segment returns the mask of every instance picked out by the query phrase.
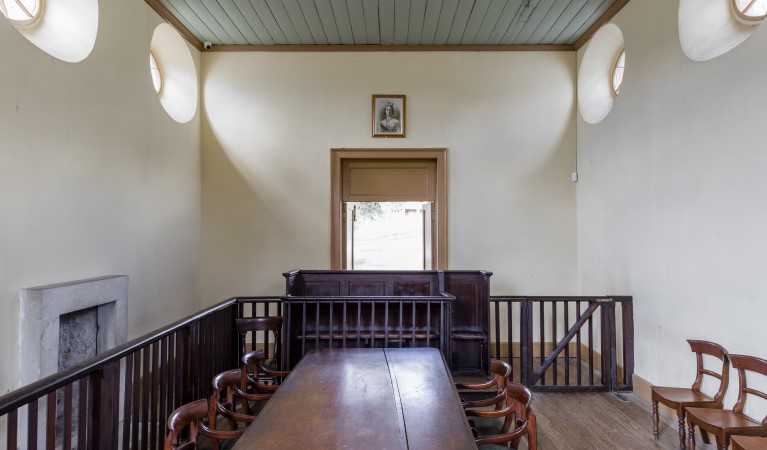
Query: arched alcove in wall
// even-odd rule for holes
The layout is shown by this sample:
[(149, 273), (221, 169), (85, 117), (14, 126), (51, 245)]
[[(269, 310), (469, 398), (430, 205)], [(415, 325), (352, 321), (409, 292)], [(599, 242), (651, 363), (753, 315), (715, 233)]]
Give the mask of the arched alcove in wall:
[(582, 59), (578, 75), (578, 104), (581, 115), (586, 122), (592, 124), (598, 123), (606, 117), (612, 109), (617, 95), (613, 88), (613, 76), (616, 66), (616, 59), (620, 56), (624, 46), (624, 39), (621, 31), (615, 24), (606, 24), (596, 32), (590, 41)]
[(198, 84), (196, 71), (193, 59), (185, 41), (170, 25), (164, 23), (157, 26), (154, 31), (150, 46), (150, 50), (157, 60), (162, 79), (162, 88), (158, 95), (161, 103), (168, 114), (179, 123), (189, 122), (196, 115), (198, 100)]
[(94, 47), (98, 29), (99, 15), (98, 0), (46, 0), (40, 18), (31, 24), (14, 25), (17, 30), (27, 39), (37, 47), (54, 57), (63, 61), (74, 63), (82, 61), (90, 54)]
[(738, 19), (733, 7), (732, 0), (680, 0), (678, 14), (679, 38), (682, 49), (686, 56), (695, 61), (707, 61), (728, 52), (747, 39), (756, 29), (761, 22), (747, 23)]

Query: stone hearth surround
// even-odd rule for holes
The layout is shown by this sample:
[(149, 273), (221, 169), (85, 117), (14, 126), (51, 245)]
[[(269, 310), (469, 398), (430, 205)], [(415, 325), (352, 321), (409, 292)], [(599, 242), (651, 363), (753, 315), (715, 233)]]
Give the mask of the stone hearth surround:
[(59, 328), (61, 315), (98, 306), (98, 321), (97, 354), (126, 342), (127, 338), (128, 276), (118, 275), (82, 280), (24, 289), (20, 290), (20, 313), (19, 334), (20, 340), (19, 383), (21, 387), (58, 371), (59, 353)]

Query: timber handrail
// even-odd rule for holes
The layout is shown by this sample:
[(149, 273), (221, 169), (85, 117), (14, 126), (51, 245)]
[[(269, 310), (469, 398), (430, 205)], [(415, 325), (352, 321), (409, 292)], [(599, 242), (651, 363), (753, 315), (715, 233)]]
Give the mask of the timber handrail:
[(233, 297), (210, 307), (181, 319), (166, 326), (125, 343), (66, 369), (14, 390), (0, 397), (0, 417), (48, 393), (80, 379), (87, 375), (105, 367), (109, 364), (164, 338), (179, 330), (189, 326), (201, 319), (228, 308), (235, 304), (249, 299), (254, 300), (278, 299), (278, 297)]

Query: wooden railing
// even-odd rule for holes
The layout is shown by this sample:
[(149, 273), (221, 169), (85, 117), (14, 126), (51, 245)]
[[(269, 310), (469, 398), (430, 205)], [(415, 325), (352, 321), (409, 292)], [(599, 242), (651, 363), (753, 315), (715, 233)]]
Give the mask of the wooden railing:
[[(215, 374), (238, 366), (241, 355), (235, 323), (237, 317), (284, 316), (287, 323), (297, 323), (296, 334), (282, 338), (298, 340), (300, 355), (310, 346), (437, 346), (449, 355), (451, 301), (450, 297), (338, 298), (241, 297), (230, 299), (53, 375), (0, 397), (0, 448), (53, 449), (162, 449), (166, 417), (181, 404), (208, 396), (211, 390), (210, 381)], [(585, 390), (630, 390), (633, 371), (633, 331), (631, 297), (491, 297), (490, 326), (492, 338), (488, 356), (513, 362), (512, 379), (540, 390), (572, 391)], [(265, 334), (252, 337), (253, 345), (271, 349), (279, 347)]]
[(536, 390), (567, 392), (572, 391), (629, 391), (633, 389), (632, 379), (634, 367), (633, 304), (630, 296), (597, 297), (509, 297), (493, 296), (490, 301), (491, 357), (501, 359), (512, 363), (512, 379)]
[(455, 298), (451, 295), (437, 296), (328, 297), (288, 296), (283, 298), (285, 322), (285, 360), (288, 368), (293, 367), (307, 351), (314, 348), (353, 347), (438, 347), (446, 356), (450, 354), (450, 318), (451, 304)]
[[(211, 378), (219, 372), (238, 366), (239, 357), (235, 319), (247, 310), (264, 312), (272, 302), (279, 305), (280, 299), (254, 297), (228, 300), (71, 367), (0, 397), (0, 448), (49, 449), (162, 449), (166, 427), (166, 417), (181, 404), (211, 395)], [(256, 306), (244, 308), (249, 303)]]

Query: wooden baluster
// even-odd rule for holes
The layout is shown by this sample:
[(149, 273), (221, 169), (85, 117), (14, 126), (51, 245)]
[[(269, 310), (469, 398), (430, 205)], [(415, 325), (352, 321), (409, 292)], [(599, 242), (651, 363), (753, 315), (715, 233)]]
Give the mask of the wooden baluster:
[(320, 321), (320, 313), (322, 305), (322, 301), (317, 301), (315, 304), (315, 319), (314, 323), (315, 337), (315, 348), (319, 348), (319, 344), (320, 328), (319, 329)]
[(7, 415), (7, 449), (17, 449), (17, 437), (18, 417), (17, 419), (18, 410), (11, 410)]
[(634, 356), (634, 334), (633, 311), (633, 304), (630, 300), (621, 302), (623, 317), (622, 335), (624, 362), (624, 384), (629, 390), (633, 390)]
[[(578, 386), (582, 386), (582, 376), (581, 363), (582, 359), (581, 342), (581, 327), (578, 331), (576, 337), (576, 353), (577, 367), (576, 382)], [(576, 302), (576, 315), (579, 320), (581, 316), (581, 302)]]
[[(557, 336), (557, 308), (558, 302), (553, 300), (552, 305), (552, 332), (552, 350), (555, 348), (558, 341)], [(552, 385), (556, 386), (558, 383), (557, 379), (558, 371), (557, 365), (558, 363), (558, 358), (554, 358), (552, 365), (553, 369), (552, 378)]]
[[(411, 322), (413, 333), (411, 337), (411, 347), (416, 347), (416, 330), (418, 329), (416, 315), (417, 303), (414, 299), (410, 304), (412, 317)], [(427, 332), (428, 334), (428, 329)]]
[[(88, 393), (88, 377), (83, 377), (78, 382), (78, 414), (77, 423), (78, 435), (77, 448), (89, 448), (90, 443), (87, 436), (88, 428), (91, 424), (88, 419), (89, 412), (88, 409), (89, 404)], [(30, 446), (31, 449), (36, 447)]]
[(371, 345), (370, 343), (371, 348), (375, 348), (375, 314), (375, 300), (371, 300), (371, 318), (370, 322), (371, 326), (370, 325), (371, 331)]
[(170, 411), (173, 411), (168, 406), (172, 404), (169, 400), (168, 395), (171, 391), (170, 380), (168, 376), (169, 366), (169, 354), (168, 350), (169, 342), (169, 338), (167, 337), (161, 340), (160, 351), (160, 362), (159, 373), (160, 379), (159, 406), (159, 419), (160, 439), (164, 439), (166, 428), (166, 421)]
[(38, 416), (38, 400), (36, 399), (27, 404), (27, 419), (28, 423), (27, 428), (27, 449), (36, 449), (37, 447)]
[(384, 304), (384, 340), (383, 347), (388, 349), (389, 333), (389, 301), (385, 301)]
[[(570, 385), (570, 376), (569, 365), (570, 359), (569, 355), (570, 343), (568, 342), (564, 349), (564, 381), (565, 385)], [(569, 306), (568, 302), (563, 302), (563, 323), (564, 321), (563, 331), (566, 335), (569, 328)]]
[[(510, 375), (510, 379), (513, 380), (515, 379), (514, 375), (513, 352), (513, 323), (514, 323), (512, 315), (513, 311), (512, 310), (513, 304), (508, 300), (504, 303), (506, 304), (507, 324), (507, 343), (508, 347), (507, 352), (507, 360), (511, 369)], [(500, 336), (500, 334), (496, 332), (496, 336)], [(498, 337), (499, 343), (500, 345), (500, 340)]]
[(157, 424), (158, 422), (157, 413), (159, 378), (159, 374), (157, 370), (158, 364), (159, 352), (158, 343), (156, 342), (151, 345), (151, 364), (149, 368), (150, 388), (150, 398), (149, 402), (150, 408), (149, 422), (150, 426), (149, 448), (153, 449), (157, 448)]
[[(539, 355), (540, 361), (539, 366), (542, 365), (545, 358), (545, 308), (544, 306), (545, 304), (542, 300), (539, 304), (540, 313), (539, 311), (539, 321), (540, 325), (539, 330)], [(542, 373), (539, 380), (541, 385), (545, 385), (545, 373)]]
[(329, 303), (328, 326), (329, 338), (328, 343), (328, 347), (333, 348), (333, 334), (334, 326), (333, 328), (334, 320), (334, 302), (332, 299)]
[(56, 427), (57, 403), (56, 399), (57, 395), (57, 391), (53, 391), (46, 395), (46, 422), (45, 426), (46, 430), (46, 450), (55, 450), (56, 441)]
[(593, 331), (593, 316), (588, 319), (588, 327), (589, 355), (589, 385), (594, 386), (594, 354)]
[(68, 384), (64, 387), (63, 426), (63, 439), (62, 446), (64, 450), (72, 450), (73, 418), (73, 384)]

